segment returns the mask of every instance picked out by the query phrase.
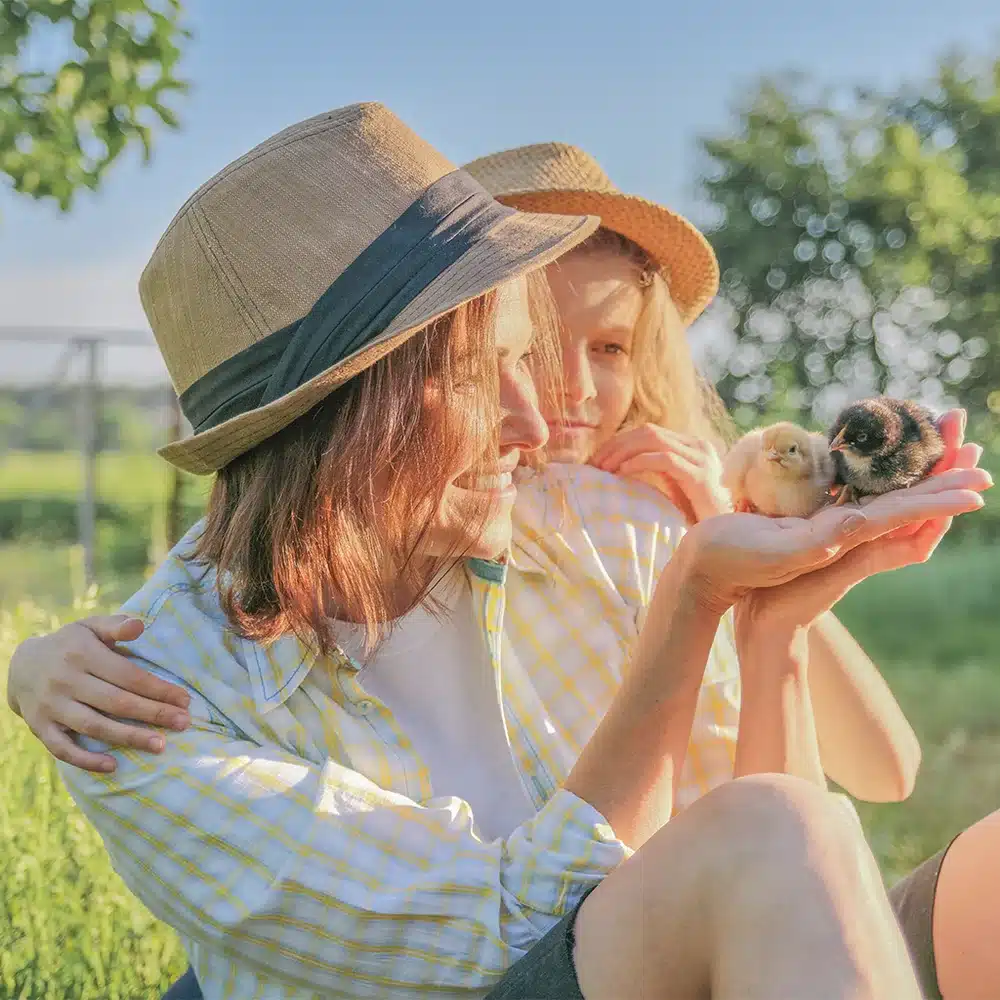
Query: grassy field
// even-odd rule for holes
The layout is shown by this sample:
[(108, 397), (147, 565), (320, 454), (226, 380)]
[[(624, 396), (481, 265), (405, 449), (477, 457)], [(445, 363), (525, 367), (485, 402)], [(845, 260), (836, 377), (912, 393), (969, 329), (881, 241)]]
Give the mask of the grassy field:
[[(82, 487), (84, 470), (78, 452), (27, 452), (9, 451), (0, 456), (0, 497), (77, 496)], [(167, 494), (172, 473), (169, 465), (153, 453), (107, 452), (99, 456), (97, 478), (98, 492), (102, 498), (127, 503), (153, 502), (162, 500)], [(187, 489), (205, 491), (210, 480), (186, 475)]]
[[(945, 843), (960, 830), (1000, 805), (1000, 610), (993, 595), (1000, 591), (1000, 548), (966, 546), (940, 551), (928, 567), (914, 568), (871, 580), (848, 596), (837, 611), (879, 663), (921, 738), (925, 758), (914, 795), (902, 805), (858, 805), (868, 835), (890, 882)], [(0, 698), (0, 877), (0, 1000), (131, 1000), (156, 996), (185, 963), (175, 938), (134, 900), (111, 870), (100, 842), (64, 792), (51, 762)], [(0, 689), (4, 686), (8, 654), (22, 637), (85, 613), (95, 601), (70, 603), (81, 587), (79, 553), (69, 547), (47, 548), (17, 543), (0, 548)], [(120, 579), (100, 597), (99, 606), (110, 607), (141, 581)], [(120, 489), (134, 487), (139, 478), (132, 467), (120, 472)], [(55, 463), (51, 478), (73, 486), (65, 467)], [(112, 462), (104, 482), (114, 482)]]
[[(158, 997), (187, 963), (172, 931), (156, 922), (113, 873), (99, 838), (65, 793), (53, 763), (26, 729), (7, 709), (5, 697), (0, 708), (0, 889), (0, 997), (4, 1000), (141, 1000)], [(57, 625), (57, 620), (30, 603), (0, 612), (0, 685), (5, 688), (6, 668), (12, 648), (21, 637)], [(84, 604), (68, 611), (70, 617), (87, 611)]]

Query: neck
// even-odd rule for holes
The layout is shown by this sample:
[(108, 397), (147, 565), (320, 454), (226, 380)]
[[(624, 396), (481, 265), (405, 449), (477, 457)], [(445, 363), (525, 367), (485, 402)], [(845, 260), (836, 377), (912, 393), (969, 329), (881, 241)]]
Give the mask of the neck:
[[(440, 561), (427, 558), (412, 565), (405, 577), (400, 571), (387, 571), (381, 581), (382, 591), (387, 597), (385, 614), (379, 624), (387, 624), (405, 615), (415, 607), (421, 598), (431, 590), (437, 590), (448, 581), (454, 579), (460, 571), (460, 564), (456, 562), (441, 566)], [(360, 624), (356, 617), (345, 610), (345, 601), (332, 582), (327, 589), (326, 606), (329, 617), (352, 624)]]

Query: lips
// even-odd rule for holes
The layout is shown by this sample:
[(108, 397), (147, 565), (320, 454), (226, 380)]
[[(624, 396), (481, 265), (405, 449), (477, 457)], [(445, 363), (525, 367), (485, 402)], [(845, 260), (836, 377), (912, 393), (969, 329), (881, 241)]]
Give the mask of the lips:
[(549, 421), (550, 430), (563, 432), (585, 430), (595, 430), (597, 425), (589, 422), (572, 420), (564, 421)]

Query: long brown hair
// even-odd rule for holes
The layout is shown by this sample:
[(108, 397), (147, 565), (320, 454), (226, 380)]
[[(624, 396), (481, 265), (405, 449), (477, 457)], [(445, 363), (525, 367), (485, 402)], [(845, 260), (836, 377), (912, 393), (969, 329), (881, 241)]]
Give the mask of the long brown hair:
[[(370, 650), (385, 633), (392, 618), (426, 598), (437, 577), (463, 553), (451, 551), (431, 559), (413, 557), (438, 511), (449, 481), (464, 456), (477, 455), (468, 473), (474, 476), (495, 473), (500, 418), (493, 323), (498, 297), (493, 291), (445, 315), (340, 388), (306, 415), (219, 471), (211, 494), (205, 525), (192, 557), (216, 568), (222, 607), (237, 633), (265, 644), (290, 631), (325, 654), (333, 645), (332, 616), (364, 625)], [(530, 275), (529, 298), (536, 327), (535, 352), (549, 369), (558, 364), (556, 336), (545, 321), (545, 287), (542, 275)], [(417, 596), (401, 609), (394, 600), (399, 592)]]
[(670, 295), (667, 282), (640, 246), (617, 232), (601, 227), (588, 239), (570, 251), (570, 255), (604, 253), (620, 254), (633, 266), (644, 298), (632, 345), (632, 361), (635, 380), (634, 400), (625, 421), (625, 427), (649, 423), (709, 440), (723, 453), (735, 437), (735, 428), (715, 387), (697, 370), (692, 357), (685, 329)]

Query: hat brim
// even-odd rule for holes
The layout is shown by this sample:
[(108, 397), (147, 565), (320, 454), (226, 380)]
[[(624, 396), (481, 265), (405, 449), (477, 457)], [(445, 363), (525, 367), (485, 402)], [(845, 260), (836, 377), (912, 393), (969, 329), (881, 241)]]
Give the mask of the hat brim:
[(503, 219), (424, 289), (374, 341), (279, 399), (159, 449), (159, 455), (181, 469), (199, 475), (210, 474), (291, 424), (341, 385), (382, 358), (438, 318), (502, 284), (547, 265), (592, 234), (602, 221), (585, 213), (583, 217), (560, 213), (553, 215), (518, 212)]
[(703, 234), (687, 219), (648, 199), (620, 192), (549, 189), (508, 192), (496, 195), (497, 200), (512, 207), (528, 212), (599, 216), (603, 226), (628, 238), (645, 250), (666, 278), (673, 301), (685, 325), (697, 318), (716, 295), (719, 287), (719, 267), (714, 252)]

